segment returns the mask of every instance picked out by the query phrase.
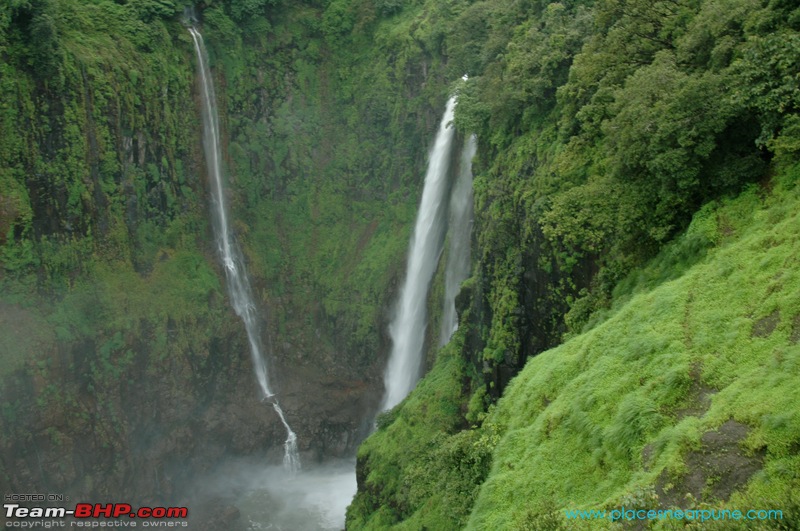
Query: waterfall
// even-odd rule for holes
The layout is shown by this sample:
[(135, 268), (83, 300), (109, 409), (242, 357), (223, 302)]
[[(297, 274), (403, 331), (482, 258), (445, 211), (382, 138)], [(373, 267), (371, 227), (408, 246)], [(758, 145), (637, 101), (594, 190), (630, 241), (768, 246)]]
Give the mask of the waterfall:
[(271, 403), (287, 431), (287, 438), (284, 443), (284, 456), (283, 463), (285, 468), (293, 472), (300, 470), (301, 466), (297, 444), (297, 436), (290, 427), (281, 408), (276, 399)]
[(442, 240), (445, 221), (445, 193), (448, 187), (448, 170), (454, 131), (452, 124), (456, 100), (455, 96), (449, 99), (431, 153), (421, 201), (411, 241), (406, 274), (395, 316), (390, 326), (390, 335), (394, 343), (384, 378), (386, 391), (381, 410), (388, 410), (395, 406), (415, 387), (420, 375), (426, 326), (426, 313), (427, 293), (443, 247)]
[(473, 196), (472, 191), (472, 160), (477, 150), (477, 138), (472, 134), (466, 141), (462, 151), (459, 168), (459, 173), (451, 194), (448, 227), (448, 237), (449, 241), (445, 277), (445, 292), (440, 335), (440, 345), (446, 344), (459, 325), (455, 305), (455, 299), (459, 292), (461, 284), (468, 277), (470, 270), (470, 243), (471, 233)]
[(212, 211), (218, 252), (224, 268), (230, 299), (235, 312), (244, 321), (256, 378), (265, 400), (269, 399), (287, 432), (287, 438), (284, 444), (284, 466), (295, 471), (300, 465), (297, 446), (297, 437), (289, 425), (281, 408), (270, 387), (260, 334), (257, 312), (243, 258), (233, 239), (229, 225), (225, 203), (219, 134), (219, 121), (213, 84), (208, 66), (207, 54), (202, 37), (198, 30), (191, 26), (187, 28), (192, 35), (199, 68), (204, 133), (203, 137), (206, 162), (211, 184)]

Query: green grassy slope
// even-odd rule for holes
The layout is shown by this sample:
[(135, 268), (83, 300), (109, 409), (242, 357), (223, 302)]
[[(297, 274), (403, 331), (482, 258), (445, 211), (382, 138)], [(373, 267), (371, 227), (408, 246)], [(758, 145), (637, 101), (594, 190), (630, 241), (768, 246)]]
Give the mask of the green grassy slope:
[[(776, 456), (797, 451), (790, 410), (766, 395), (771, 392), (789, 401), (792, 385), (750, 381), (792, 373), (785, 367), (760, 373), (759, 363), (789, 363), (797, 312), (793, 259), (787, 236), (773, 235), (794, 202), (787, 186), (770, 195), (764, 182), (796, 180), (800, 99), (797, 83), (800, 9), (788, 2), (603, 0), (566, 2), (500, 0), (470, 3), (454, 20), (445, 38), (450, 62), (471, 74), (460, 93), (455, 123), (463, 133), (477, 133), (480, 148), (474, 161), (475, 221), (473, 273), (461, 310), (461, 374), (446, 381), (462, 393), (443, 426), (421, 422), (396, 433), (390, 421), (367, 441), (360, 452), (360, 490), (348, 516), (353, 528), (387, 525), (455, 529), (470, 523), (475, 529), (553, 528), (565, 523), (557, 511), (565, 507), (610, 507), (621, 502), (688, 506), (726, 499), (758, 470), (797, 465)], [(571, 339), (570, 343), (532, 362), (529, 398), (519, 382), (494, 414), (486, 410), (530, 359)], [(437, 405), (411, 396), (397, 417), (426, 419)], [(484, 456), (502, 433), (504, 437), (491, 466)], [(730, 456), (704, 468), (698, 465), (706, 455)], [(738, 395), (732, 381), (765, 392)], [(430, 376), (442, 382), (445, 365), (437, 365)], [(780, 245), (748, 243), (748, 238), (773, 240)], [(722, 280), (714, 284), (709, 267), (717, 267)], [(441, 452), (459, 442), (458, 451), (445, 458)], [(393, 450), (400, 436), (405, 453)], [(750, 496), (779, 497), (778, 491)], [(769, 488), (787, 487), (783, 479)]]
[[(626, 287), (633, 295), (601, 325), (531, 360), (509, 387), (486, 424), (502, 432), (489, 476), (483, 485), (469, 521), (468, 529), (551, 529), (570, 525), (561, 509), (663, 508), (676, 505), (684, 508), (783, 509), (785, 526), (800, 523), (796, 493), (800, 478), (800, 261), (800, 192), (796, 184), (800, 171), (797, 166), (784, 173), (774, 191), (761, 198), (764, 190), (751, 189), (734, 200), (701, 210), (688, 231)], [(705, 258), (676, 278), (650, 288), (648, 279), (659, 277), (660, 261), (699, 237), (714, 245)], [(591, 528), (614, 528), (610, 521), (592, 521)], [(654, 528), (672, 528), (666, 519)], [(729, 521), (722, 528), (735, 528)]]
[[(488, 414), (482, 413), (482, 393), (470, 396), (471, 365), (461, 357), (470, 330), (464, 325), (441, 351), (433, 369), (399, 408), (379, 418), (378, 429), (359, 449), (359, 491), (348, 513), (348, 529), (502, 529), (615, 528), (611, 521), (569, 522), (563, 510), (664, 509), (783, 509), (785, 521), (759, 524), (790, 530), (799, 520), (796, 490), (800, 479), (800, 390), (800, 222), (800, 166), (780, 171), (769, 187), (753, 186), (737, 197), (710, 203), (698, 212), (688, 230), (663, 249), (657, 257), (620, 283), (608, 311), (594, 315), (585, 332), (529, 361)], [(660, 521), (655, 528), (679, 527), (687, 522)], [(729, 520), (719, 529), (736, 529)], [(473, 297), (474, 285), (464, 285)]]

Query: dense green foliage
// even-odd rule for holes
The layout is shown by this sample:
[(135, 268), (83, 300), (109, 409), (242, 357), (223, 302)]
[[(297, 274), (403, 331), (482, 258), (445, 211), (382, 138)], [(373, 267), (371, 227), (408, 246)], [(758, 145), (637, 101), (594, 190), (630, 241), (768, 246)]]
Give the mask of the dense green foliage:
[[(463, 370), (461, 412), (437, 429), (437, 449), (456, 445), (464, 437), (491, 442), (499, 432), (505, 433), (471, 517), (472, 500), (485, 475), (486, 461), (471, 453), (470, 489), (455, 479), (441, 482), (442, 470), (429, 465), (437, 451), (396, 456), (391, 423), (364, 443), (360, 455), (362, 487), (348, 517), (355, 528), (407, 527), (459, 528), (469, 519), (473, 528), (546, 529), (565, 524), (560, 508), (611, 507), (632, 500), (649, 500), (662, 472), (676, 478), (686, 470), (687, 450), (699, 448), (703, 436), (732, 418), (752, 429), (746, 443), (749, 452), (767, 451), (766, 476), (730, 504), (769, 500), (790, 507), (791, 476), (779, 472), (798, 468), (785, 451), (798, 437), (764, 423), (761, 401), (788, 400), (780, 409), (796, 409), (786, 368), (768, 367), (772, 346), (752, 346), (743, 320), (779, 315), (784, 353), (797, 311), (793, 283), (781, 284), (782, 302), (767, 303), (753, 293), (724, 294), (739, 289), (739, 281), (712, 280), (713, 273), (697, 268), (748, 226), (752, 238), (767, 238), (769, 223), (748, 225), (755, 215), (783, 221), (781, 243), (792, 239), (794, 191), (785, 191), (761, 204), (752, 186), (780, 171), (784, 188), (793, 190), (798, 150), (800, 10), (787, 2), (601, 0), (594, 2), (449, 2), (455, 18), (443, 37), (450, 75), (471, 74), (461, 89), (455, 124), (464, 132), (477, 132), (480, 144), (475, 166), (476, 244), (474, 277), (466, 284), (470, 300), (461, 317)], [(692, 386), (711, 386), (722, 397), (752, 383), (765, 393), (746, 403), (739, 398), (721, 398), (703, 420), (681, 414), (701, 398)], [(757, 246), (737, 264), (754, 276), (749, 289), (768, 290), (765, 249)], [(482, 413), (529, 357), (572, 337), (572, 342), (532, 362), (493, 415)], [(398, 484), (424, 491), (462, 492), (461, 504), (413, 501)], [(695, 301), (698, 313), (690, 322), (704, 341), (677, 342), (687, 298)], [(772, 275), (791, 275), (793, 244), (785, 243)], [(431, 440), (430, 424), (402, 432), (403, 440)], [(395, 416), (422, 416), (414, 394)], [(654, 444), (658, 456), (641, 461), (645, 445)], [(716, 201), (745, 191), (741, 198), (721, 207)], [(713, 363), (717, 343), (731, 355)], [(661, 505), (675, 502), (667, 494)]]
[[(348, 510), (348, 526), (358, 529), (384, 529), (400, 522), (399, 529), (448, 529), (465, 525), (472, 505), (478, 493), (478, 487), (488, 474), (492, 451), (498, 437), (489, 430), (481, 431), (465, 429), (463, 405), (468, 398), (464, 384), (469, 381), (469, 368), (458, 354), (464, 343), (464, 333), (457, 331), (452, 340), (440, 352), (432, 369), (401, 408), (378, 415), (378, 433), (367, 440), (360, 448), (357, 473), (360, 492)], [(371, 462), (372, 458), (380, 459), (378, 463)]]
[[(511, 272), (520, 267), (517, 257), (501, 258), (511, 246), (524, 250), (537, 245), (538, 261), (560, 272), (551, 289), (583, 298), (566, 321), (577, 332), (593, 308), (602, 307), (616, 282), (687, 225), (692, 213), (709, 199), (740, 190), (743, 184), (761, 179), (772, 156), (785, 150), (774, 146), (792, 144), (798, 108), (796, 80), (791, 79), (797, 68), (796, 10), (778, 2), (765, 7), (755, 2), (647, 2), (621, 1), (532, 4), (526, 12), (516, 5), (495, 6), (488, 20), (512, 20), (516, 26), (511, 32), (506, 24), (489, 24), (481, 57), (485, 58), (463, 96), (456, 121), (482, 138), (476, 193), (484, 274), (505, 281), (513, 292), (519, 276)], [(521, 338), (491, 340), (486, 357), (496, 357), (496, 349), (517, 350)], [(586, 260), (600, 270), (589, 283), (582, 276)], [(505, 322), (515, 308), (495, 305)], [(490, 9), (476, 2), (469, 9)]]
[[(282, 300), (290, 321), (301, 322), (298, 314), (315, 318), (304, 333), (320, 326), (336, 331), (354, 362), (370, 362), (377, 347), (387, 285), (399, 268), (394, 265), (405, 249), (427, 135), (411, 133), (432, 128), (429, 104), (440, 101), (446, 88), (436, 82), (420, 91), (433, 58), (407, 62), (422, 55), (422, 49), (401, 31), (381, 33), (380, 46), (362, 46), (372, 38), (376, 15), (364, 6), (304, 6), (279, 12), (271, 2), (212, 3), (201, 16), (213, 63), (220, 73), (218, 93), (226, 133), (230, 175), (235, 188), (233, 207), (241, 221), (237, 229), (255, 274), (273, 287), (268, 297)], [(2, 34), (10, 61), (3, 64), (4, 95), (20, 94), (4, 106), (2, 187), (4, 200), (2, 220), (4, 268), (17, 281), (33, 272), (38, 264), (47, 264), (48, 274), (25, 282), (49, 290), (66, 288), (58, 275), (74, 274), (97, 246), (117, 248), (118, 258), (133, 261), (141, 273), (151, 268), (159, 248), (176, 246), (175, 238), (197, 231), (202, 213), (202, 181), (198, 179), (199, 120), (197, 114), (182, 112), (193, 85), (191, 45), (174, 2), (49, 2), (43, 1), (3, 7), (8, 30)], [(39, 42), (46, 37), (32, 27), (42, 17), (53, 25), (52, 43)], [(37, 49), (47, 45), (52, 71), (43, 75)], [(51, 254), (73, 254), (72, 261)], [(362, 31), (342, 32), (356, 24)], [(18, 132), (17, 123), (31, 124)]]
[[(361, 447), (359, 473), (361, 489), (350, 509), (349, 522), (354, 528), (515, 529), (621, 529), (621, 524), (603, 520), (582, 523), (568, 520), (564, 510), (657, 509), (677, 506), (686, 509), (762, 508), (783, 510), (783, 520), (765, 524), (770, 529), (793, 529), (800, 517), (797, 443), (800, 439), (800, 397), (796, 384), (800, 371), (800, 270), (797, 258), (800, 254), (800, 165), (781, 168), (769, 192), (754, 186), (735, 199), (711, 203), (697, 214), (687, 231), (666, 246), (658, 256), (618, 286), (611, 307), (590, 330), (531, 360), (480, 425), (465, 429), (464, 369), (453, 357), (452, 348), (463, 348), (463, 330), (440, 352), (438, 364), (400, 408), (379, 419), (379, 430)], [(695, 524), (714, 529), (749, 529), (753, 522), (725, 522)], [(678, 529), (679, 521), (660, 520), (653, 529)], [(723, 444), (708, 443), (719, 430)], [(740, 431), (730, 436), (731, 422), (738, 423)]]
[[(796, 488), (797, 418), (759, 405), (760, 401), (798, 409), (789, 378), (796, 377), (796, 232), (792, 228), (800, 137), (800, 9), (784, 0), (478, 0), (205, 0), (195, 13), (209, 50), (220, 110), (233, 225), (281, 364), (377, 382), (389, 313), (419, 195), (427, 148), (449, 91), (459, 88), (456, 128), (480, 139), (475, 172), (475, 267), (460, 299), (461, 327), (416, 391), (400, 408), (379, 418), (379, 430), (359, 452), (360, 491), (347, 516), (353, 528), (552, 527), (563, 507), (606, 507), (669, 493), (708, 434), (732, 419), (749, 429), (742, 448), (763, 458), (763, 473), (728, 503), (785, 499), (782, 488)], [(91, 495), (122, 485), (142, 448), (164, 453), (148, 415), (124, 412), (150, 395), (170, 397), (176, 411), (201, 417), (181, 392), (187, 389), (207, 407), (246, 369), (245, 339), (226, 301), (208, 222), (192, 43), (182, 23), (184, 5), (173, 0), (10, 0), (0, 4), (0, 339), (3, 432), (13, 435), (0, 445), (3, 481), (38, 466), (42, 490), (72, 487)], [(74, 451), (74, 440), (89, 440), (101, 464), (60, 469), (56, 457)], [(698, 388), (717, 391), (707, 413), (689, 414)], [(529, 358), (572, 339), (533, 361), (494, 410), (492, 405)], [(175, 431), (180, 442), (215, 422)], [(134, 487), (146, 492), (158, 479)]]
[[(795, 449), (800, 436), (800, 396), (797, 391), (799, 344), (798, 254), (800, 243), (798, 165), (781, 172), (775, 191), (760, 199), (756, 188), (698, 214), (688, 231), (631, 281), (625, 290), (633, 294), (601, 326), (533, 359), (512, 383), (488, 423), (501, 434), (490, 476), (482, 488), (468, 527), (537, 529), (552, 509), (630, 507), (638, 494), (646, 509), (656, 507), (658, 499), (641, 498), (643, 494), (663, 487), (662, 497), (709, 508), (724, 507), (715, 495), (718, 489), (743, 487), (749, 476), (736, 482), (720, 462), (720, 453), (743, 454), (736, 466), (744, 468), (748, 458), (763, 459), (763, 468), (743, 490), (724, 505), (730, 508), (758, 507), (783, 509), (785, 522), (772, 524), (777, 528), (789, 528), (797, 522), (798, 455)], [(710, 247), (704, 259), (674, 279), (651, 286), (665, 260), (684, 247), (694, 248), (693, 238), (705, 238)], [(690, 455), (703, 447), (704, 435), (718, 431), (731, 419), (747, 427), (746, 436), (706, 453), (700, 465)], [(681, 480), (698, 472), (704, 476), (699, 493)], [(595, 528), (617, 528), (607, 523), (595, 522)], [(654, 528), (669, 528), (677, 522), (662, 522)], [(560, 510), (559, 528), (569, 524)], [(698, 498), (691, 502), (682, 498), (689, 492)], [(729, 522), (719, 529), (732, 529), (736, 524)], [(524, 493), (524, 501), (511, 493)]]
[[(118, 489), (143, 453), (181, 452), (151, 434), (164, 430), (181, 438), (186, 431), (167, 428), (176, 416), (196, 420), (227, 401), (240, 381), (252, 381), (243, 329), (230, 308), (211, 237), (192, 41), (183, 24), (184, 4), (170, 0), (16, 0), (0, 4), (0, 328), (4, 404), (2, 480), (17, 484), (31, 466), (41, 489), (62, 491), (66, 486), (87, 494)], [(259, 303), (280, 364), (317, 371), (316, 379), (342, 377), (378, 383), (387, 309), (407, 245), (429, 140), (448, 89), (441, 79), (441, 60), (403, 28), (384, 25), (373, 2), (310, 2), (289, 6), (270, 0), (205, 1), (195, 14), (210, 53), (222, 126), (233, 230), (245, 254)], [(100, 450), (115, 474), (94, 475), (102, 469), (59, 468), (57, 457)], [(151, 493), (164, 487), (157, 475), (125, 488)], [(154, 419), (130, 406), (166, 408)], [(262, 434), (252, 439), (262, 446), (280, 442)], [(157, 397), (172, 397), (181, 390), (186, 396), (153, 404)], [(202, 431), (215, 422), (192, 426)]]

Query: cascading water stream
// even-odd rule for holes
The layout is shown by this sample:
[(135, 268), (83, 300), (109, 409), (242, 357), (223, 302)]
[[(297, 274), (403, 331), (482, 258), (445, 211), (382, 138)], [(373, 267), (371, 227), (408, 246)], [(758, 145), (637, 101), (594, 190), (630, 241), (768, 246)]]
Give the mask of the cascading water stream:
[(445, 277), (445, 291), (443, 311), (440, 332), (440, 347), (448, 342), (458, 326), (458, 318), (455, 306), (455, 299), (459, 292), (461, 285), (468, 276), (470, 271), (470, 244), (473, 207), (472, 176), (472, 161), (477, 149), (477, 138), (473, 134), (466, 140), (461, 154), (458, 177), (451, 193), (448, 227), (448, 237), (449, 241)]
[(256, 378), (265, 400), (269, 400), (279, 417), (287, 432), (287, 438), (284, 444), (284, 466), (293, 471), (300, 468), (296, 434), (291, 429), (279, 404), (270, 388), (260, 335), (258, 319), (249, 281), (242, 256), (232, 237), (229, 226), (225, 204), (219, 135), (219, 123), (214, 89), (208, 66), (207, 55), (202, 37), (198, 30), (189, 25), (188, 29), (192, 36), (199, 68), (202, 103), (202, 114), (204, 129), (204, 149), (211, 185), (212, 206), (218, 251), (223, 264), (232, 305), (237, 315), (243, 320), (248, 338)]
[(443, 247), (442, 239), (445, 223), (445, 196), (448, 186), (448, 171), (454, 132), (452, 124), (456, 99), (455, 95), (448, 100), (431, 153), (420, 206), (410, 246), (406, 276), (401, 292), (396, 315), (390, 326), (393, 347), (384, 378), (386, 391), (381, 410), (388, 410), (398, 404), (415, 387), (420, 375), (426, 325), (426, 313), (427, 293)]

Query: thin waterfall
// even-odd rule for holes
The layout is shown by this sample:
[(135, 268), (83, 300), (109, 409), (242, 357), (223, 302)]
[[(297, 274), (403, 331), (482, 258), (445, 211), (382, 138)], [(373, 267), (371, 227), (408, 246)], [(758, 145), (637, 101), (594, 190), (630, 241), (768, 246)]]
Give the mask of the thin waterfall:
[(445, 292), (441, 326), (440, 331), (440, 346), (447, 343), (458, 326), (458, 318), (455, 306), (455, 299), (459, 292), (461, 285), (469, 275), (470, 269), (470, 243), (473, 208), (472, 173), (472, 161), (477, 149), (477, 140), (475, 135), (470, 135), (466, 141), (461, 154), (458, 177), (451, 193), (448, 227), (448, 250), (445, 277)]
[(445, 197), (448, 186), (449, 163), (454, 134), (453, 120), (456, 97), (452, 96), (448, 101), (431, 153), (420, 206), (411, 241), (405, 281), (402, 287), (395, 317), (390, 325), (390, 334), (393, 341), (393, 347), (384, 377), (386, 391), (381, 410), (390, 409), (402, 401), (415, 386), (420, 376), (426, 326), (426, 307), (428, 290), (443, 247), (442, 237), (446, 220), (444, 214), (446, 208)]
[(207, 54), (201, 34), (196, 28), (189, 25), (188, 29), (192, 36), (199, 68), (204, 133), (203, 137), (206, 162), (211, 184), (212, 211), (218, 252), (225, 270), (227, 285), (233, 308), (244, 323), (249, 343), (256, 378), (265, 400), (269, 400), (279, 417), (287, 432), (287, 438), (284, 444), (284, 465), (292, 471), (300, 468), (296, 434), (291, 429), (279, 404), (269, 386), (268, 375), (260, 333), (258, 316), (243, 258), (233, 239), (229, 225), (223, 187), (223, 178), (219, 132), (219, 121), (213, 84), (208, 66)]

